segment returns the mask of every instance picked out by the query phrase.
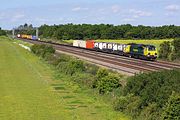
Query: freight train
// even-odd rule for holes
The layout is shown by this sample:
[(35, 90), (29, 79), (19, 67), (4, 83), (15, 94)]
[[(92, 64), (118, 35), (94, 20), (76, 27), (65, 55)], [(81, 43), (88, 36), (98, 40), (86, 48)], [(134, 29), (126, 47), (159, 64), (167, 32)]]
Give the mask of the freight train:
[(32, 35), (21, 34), (17, 34), (17, 38), (20, 38), (32, 40), (39, 40), (41, 39), (36, 36)]
[(104, 52), (116, 54), (130, 57), (142, 59), (151, 60), (156, 60), (157, 56), (158, 56), (156, 47), (153, 45), (136, 44), (135, 43), (127, 44), (110, 43), (106, 42), (96, 42), (92, 40), (82, 41), (84, 40), (74, 40), (73, 42), (73, 46), (88, 49), (95, 49), (93, 50)]
[[(140, 59), (151, 60), (153, 61), (156, 60), (157, 56), (158, 56), (156, 47), (153, 45), (137, 44), (133, 43), (127, 44), (111, 43), (105, 42), (96, 42), (93, 40), (85, 40), (87, 41), (81, 40), (74, 40), (73, 42), (73, 46), (76, 47), (86, 49), (94, 50), (103, 52), (116, 54), (124, 56), (136, 58)], [(31, 35), (19, 34), (18, 33), (17, 38), (20, 38), (32, 40), (41, 40), (35, 36)]]

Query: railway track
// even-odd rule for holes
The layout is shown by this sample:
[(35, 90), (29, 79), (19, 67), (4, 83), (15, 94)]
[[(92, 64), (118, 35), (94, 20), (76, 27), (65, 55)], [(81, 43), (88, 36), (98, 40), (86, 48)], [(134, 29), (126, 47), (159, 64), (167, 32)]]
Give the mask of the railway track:
[(41, 41), (34, 41), (21, 39), (21, 40), (35, 44), (50, 44), (59, 52), (72, 55), (82, 59), (84, 59), (90, 62), (92, 62), (98, 65), (104, 66), (117, 71), (128, 75), (132, 75), (144, 72), (148, 72), (157, 71), (165, 69), (169, 69), (180, 68), (180, 64), (167, 62), (163, 61), (153, 61), (155, 62), (131, 58), (126, 57), (112, 54), (105, 53), (93, 51), (91, 50), (82, 49), (66, 45), (59, 44), (53, 43), (49, 43)]

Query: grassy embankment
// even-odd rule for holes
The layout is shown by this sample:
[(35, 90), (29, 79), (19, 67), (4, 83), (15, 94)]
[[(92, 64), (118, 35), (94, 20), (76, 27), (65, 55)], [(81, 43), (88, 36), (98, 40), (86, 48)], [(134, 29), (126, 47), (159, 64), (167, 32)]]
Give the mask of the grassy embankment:
[(0, 57), (1, 55), (0, 64), (0, 119), (5, 120), (15, 119), (20, 120), (36, 120), (34, 119), (43, 120), (60, 120), (58, 119), (67, 120), (76, 119), (91, 120), (98, 119), (96, 120), (113, 119), (129, 119), (118, 112), (114, 112), (110, 105), (107, 104), (97, 96), (90, 94), (90, 91), (79, 87), (79, 86), (72, 83), (63, 78), (59, 80), (53, 77), (54, 73), (50, 67), (46, 64), (39, 60), (39, 58), (27, 51), (22, 48), (18, 45), (13, 43), (14, 42), (6, 38), (1, 36), (0, 41)]

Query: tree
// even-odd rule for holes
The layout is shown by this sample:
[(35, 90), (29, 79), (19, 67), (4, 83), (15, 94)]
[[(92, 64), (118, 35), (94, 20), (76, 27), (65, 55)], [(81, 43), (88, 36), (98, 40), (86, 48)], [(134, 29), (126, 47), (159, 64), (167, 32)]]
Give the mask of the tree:
[(167, 43), (166, 41), (160, 45), (159, 56), (159, 57), (163, 59), (167, 59), (171, 53), (172, 51), (171, 45), (169, 41)]
[(180, 59), (180, 38), (176, 38), (178, 39), (175, 39), (172, 43), (174, 47), (173, 53), (174, 51), (174, 57), (178, 59), (179, 57)]

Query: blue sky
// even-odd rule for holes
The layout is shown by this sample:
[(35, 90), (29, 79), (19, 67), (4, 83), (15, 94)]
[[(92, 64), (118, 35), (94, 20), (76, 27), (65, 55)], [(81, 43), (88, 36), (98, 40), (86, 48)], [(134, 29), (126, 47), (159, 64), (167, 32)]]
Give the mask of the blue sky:
[(91, 0), (93, 1), (87, 0), (2, 0), (0, 10), (0, 26), (4, 29), (12, 29), (12, 28), (25, 23), (33, 24), (35, 26), (39, 26), (43, 24), (50, 24), (48, 25), (57, 24), (64, 24), (69, 23), (80, 24), (84, 23), (93, 24), (102, 24), (100, 23), (109, 24), (114, 24), (116, 25), (123, 24), (142, 25), (157, 26), (174, 24), (176, 25), (180, 25), (180, 0), (105, 0)]

